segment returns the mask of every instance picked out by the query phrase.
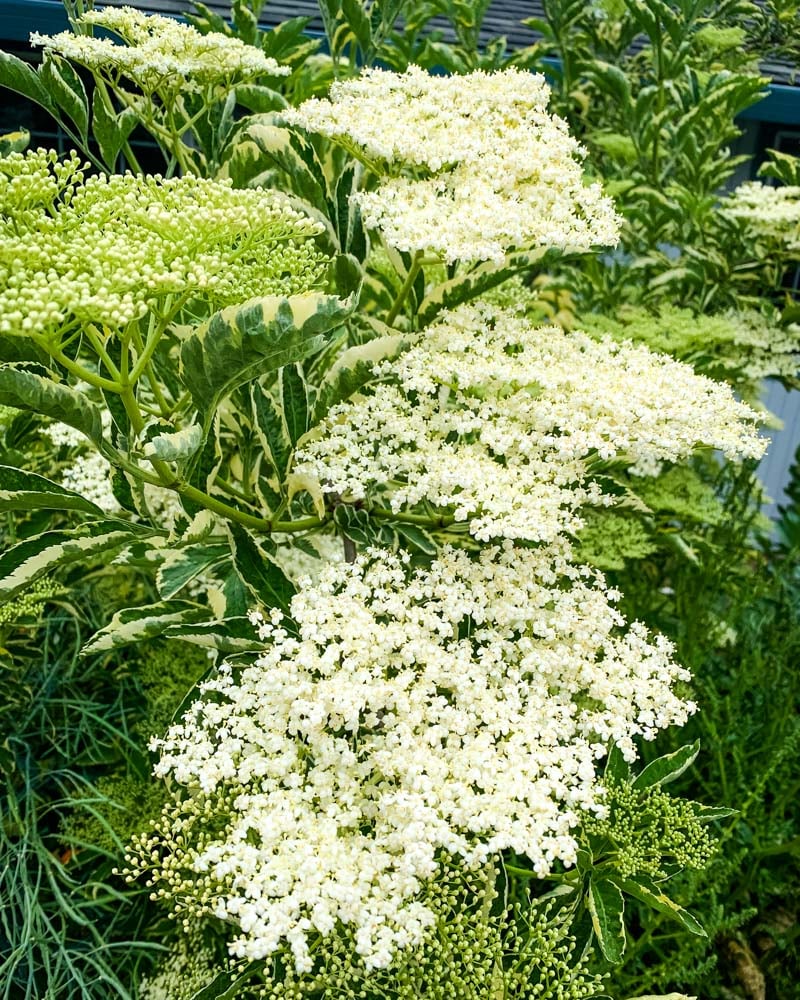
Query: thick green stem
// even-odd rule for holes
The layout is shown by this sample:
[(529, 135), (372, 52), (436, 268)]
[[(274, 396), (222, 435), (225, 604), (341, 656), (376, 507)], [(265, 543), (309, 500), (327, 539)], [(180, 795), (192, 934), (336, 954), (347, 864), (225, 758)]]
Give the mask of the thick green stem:
[(408, 273), (388, 314), (386, 320), (387, 325), (391, 326), (394, 322), (400, 311), (414, 283), (422, 265), (423, 259), (423, 251), (419, 250), (415, 254), (412, 260)]
[(215, 480), (215, 484), (222, 490), (232, 496), (248, 504), (252, 504), (255, 497), (251, 494), (249, 495), (237, 487), (224, 477), (218, 475)]
[(49, 343), (45, 338), (38, 336), (32, 336), (33, 341), (77, 378), (97, 388), (120, 394), (121, 388), (120, 383), (112, 381), (86, 369), (70, 358), (59, 348)]
[(455, 523), (455, 517), (451, 515), (432, 516), (407, 512), (396, 513), (388, 509), (379, 507), (373, 507), (369, 509), (371, 515), (381, 519), (403, 523), (409, 523), (431, 528), (445, 528)]
[(111, 376), (113, 380), (119, 381), (120, 377), (120, 372), (116, 365), (106, 351), (102, 333), (91, 323), (87, 323), (84, 329), (87, 337)]

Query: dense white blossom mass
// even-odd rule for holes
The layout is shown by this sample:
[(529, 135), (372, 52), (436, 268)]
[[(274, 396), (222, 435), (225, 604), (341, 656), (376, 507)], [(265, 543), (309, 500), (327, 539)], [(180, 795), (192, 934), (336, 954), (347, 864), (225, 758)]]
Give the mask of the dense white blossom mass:
[(50, 36), (33, 33), (30, 41), (90, 69), (103, 72), (114, 79), (121, 74), (136, 83), (145, 93), (177, 88), (192, 90), (211, 85), (230, 86), (239, 81), (265, 75), (287, 75), (291, 70), (279, 64), (256, 47), (221, 33), (203, 34), (195, 28), (170, 17), (147, 15), (129, 6), (87, 11), (78, 17), (79, 24), (88, 28), (100, 27), (117, 34), (123, 45), (105, 36), (66, 31)]
[(627, 627), (599, 573), (570, 564), (568, 546), (519, 550), (507, 543), (474, 555), (445, 547), (430, 567), (412, 569), (401, 556), (369, 549), (355, 564), (329, 564), (314, 585), (307, 580), (291, 604), (292, 623), (276, 611), (259, 625), (265, 651), (253, 666), (222, 668), (179, 724), (151, 746), (162, 754), (155, 773), (172, 778), (188, 790), (181, 804), (170, 804), (152, 836), (144, 835), (127, 859), (134, 875), (147, 870), (155, 893), (194, 913), (209, 912), (237, 926), (234, 954), (261, 959), (288, 943), (300, 970), (311, 968), (310, 944), (340, 921), (354, 928), (358, 950), (368, 967), (386, 967), (396, 949), (417, 943), (432, 916), (418, 898), (421, 882), (435, 875), (440, 850), (476, 866), (507, 847), (529, 858), (535, 872), (546, 874), (557, 859), (573, 864), (577, 847), (572, 834), (580, 810), (603, 810), (594, 766), (612, 740), (633, 760), (635, 735), (650, 739), (663, 727), (684, 721), (694, 707), (671, 689), (688, 674), (673, 662), (670, 643), (635, 624)]
[(312, 99), (284, 115), (289, 122), (331, 137), (368, 161), (376, 173), (385, 175), (376, 188), (356, 194), (367, 225), (380, 230), (388, 244), (404, 251), (423, 251), (449, 261), (502, 260), (510, 248), (556, 247), (574, 252), (617, 243), (619, 220), (599, 184), (585, 184), (579, 160), (584, 150), (569, 134), (566, 122), (547, 112), (549, 90), (542, 76), (512, 69), (490, 73), (480, 71), (464, 76), (433, 76), (414, 65), (401, 74), (371, 68), (355, 79), (334, 83), (329, 99)]
[(501, 536), (543, 542), (580, 527), (579, 508), (585, 504), (603, 502), (600, 486), (590, 477), (607, 462), (620, 462), (638, 474), (656, 474), (663, 463), (684, 459), (700, 446), (714, 447), (730, 458), (761, 456), (766, 442), (757, 435), (758, 414), (735, 398), (729, 387), (695, 373), (690, 367), (640, 345), (592, 339), (579, 332), (567, 333), (557, 327), (535, 328), (520, 315), (484, 304), (461, 306), (411, 340), (409, 348), (396, 359), (374, 365), (375, 382), (365, 394), (338, 405), (298, 449), (296, 471), (318, 479), (321, 489), (349, 500), (388, 504), (395, 513), (427, 502), (452, 514), (456, 521), (469, 521), (471, 534), (484, 541)]

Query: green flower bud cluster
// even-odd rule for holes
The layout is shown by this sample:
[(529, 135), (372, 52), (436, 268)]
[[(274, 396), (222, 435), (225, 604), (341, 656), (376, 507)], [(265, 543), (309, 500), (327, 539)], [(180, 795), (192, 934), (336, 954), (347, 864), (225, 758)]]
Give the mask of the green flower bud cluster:
[(74, 151), (62, 160), (56, 151), (39, 148), (23, 154), (13, 153), (0, 159), (0, 215), (10, 217), (12, 229), (36, 223), (36, 212), (50, 212), (58, 200), (68, 202), (76, 186), (84, 181), (81, 161)]
[(584, 526), (578, 534), (580, 559), (602, 570), (622, 570), (628, 560), (638, 560), (643, 559), (655, 552), (657, 547), (651, 534), (638, 518), (627, 511), (598, 508), (587, 508), (583, 514)]
[(82, 807), (80, 800), (74, 800), (72, 810), (64, 819), (61, 825), (62, 838), (69, 845), (78, 849), (85, 844), (117, 854), (120, 842), (125, 843), (141, 828), (143, 819), (158, 815), (166, 799), (166, 792), (163, 784), (120, 771), (99, 778), (93, 788), (87, 807)]
[(692, 364), (698, 371), (711, 377), (731, 382), (749, 398), (758, 398), (760, 380), (766, 377), (795, 377), (800, 366), (800, 327), (796, 323), (782, 328), (773, 317), (753, 309), (698, 316), (689, 309), (664, 304), (655, 314), (641, 307), (623, 305), (615, 316), (590, 314), (581, 316), (578, 325), (591, 336), (600, 339), (609, 337), (621, 343), (627, 341), (644, 344), (656, 352), (667, 353), (680, 360)]
[(641, 790), (626, 782), (607, 782), (605, 803), (608, 814), (603, 818), (588, 814), (583, 823), (583, 831), (594, 845), (599, 840), (603, 845), (600, 849), (605, 857), (609, 854), (615, 868), (625, 878), (641, 875), (662, 879), (673, 873), (675, 867), (702, 870), (715, 851), (716, 842), (698, 816), (693, 802), (670, 794), (657, 785)]
[(37, 580), (25, 591), (14, 599), (0, 605), (0, 627), (16, 627), (33, 624), (38, 620), (41, 614), (43, 604), (58, 595), (61, 589), (55, 581), (48, 577), (42, 577)]
[(143, 978), (139, 985), (139, 997), (143, 1000), (189, 1000), (199, 990), (210, 983), (218, 972), (222, 971), (213, 952), (206, 943), (199, 927), (195, 927), (191, 931), (176, 938), (167, 956), (160, 961), (154, 973)]
[(641, 481), (636, 484), (636, 492), (646, 505), (657, 514), (670, 514), (684, 521), (707, 525), (718, 525), (724, 518), (725, 514), (723, 506), (713, 487), (705, 481), (697, 471), (689, 465), (677, 465), (663, 472), (659, 477)]
[(0, 159), (0, 198), (4, 199), (0, 228), (0, 333), (46, 335), (68, 330), (76, 324), (93, 324), (111, 335), (177, 297), (189, 303), (195, 316), (257, 296), (298, 294), (324, 285), (327, 259), (312, 242), (321, 226), (293, 208), (285, 197), (274, 191), (234, 189), (229, 181), (214, 181), (188, 176), (164, 179), (159, 176), (97, 175), (84, 180), (74, 158), (64, 165), (47, 152), (25, 153)]
[(125, 866), (117, 873), (129, 880), (144, 878), (152, 900), (167, 903), (174, 913), (180, 916), (185, 930), (190, 930), (200, 918), (213, 914), (215, 901), (233, 888), (234, 874), (231, 870), (222, 875), (217, 869), (199, 871), (196, 863), (200, 855), (222, 835), (228, 834), (233, 824), (234, 803), (244, 789), (233, 781), (228, 787), (209, 796), (200, 792), (182, 796), (178, 792), (167, 801), (159, 817), (152, 822), (150, 829), (133, 837), (125, 854)]
[[(511, 1000), (588, 1000), (601, 994), (602, 979), (588, 973), (584, 961), (575, 956), (565, 922), (550, 907), (536, 908), (517, 904), (504, 910), (497, 907), (497, 868), (492, 864), (473, 871), (445, 856), (437, 876), (426, 885), (422, 900), (436, 917), (420, 946), (400, 951), (389, 969), (367, 970), (355, 950), (354, 936), (339, 926), (316, 941), (313, 969), (310, 973), (296, 973), (293, 962), (281, 955), (271, 961), (248, 985), (241, 986), (240, 1000), (457, 1000), (486, 1000), (492, 996)], [(185, 932), (153, 978), (143, 983), (142, 1000), (187, 1000), (197, 988), (210, 982), (222, 967), (214, 967), (208, 947), (198, 936), (199, 922), (185, 924)]]

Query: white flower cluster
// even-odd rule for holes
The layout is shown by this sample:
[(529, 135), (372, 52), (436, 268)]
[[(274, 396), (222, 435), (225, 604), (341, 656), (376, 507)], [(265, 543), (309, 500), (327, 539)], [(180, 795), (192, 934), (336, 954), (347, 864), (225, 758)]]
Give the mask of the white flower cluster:
[(791, 254), (800, 253), (800, 187), (794, 186), (773, 187), (759, 182), (744, 182), (723, 202), (721, 211), (728, 216), (743, 222), (754, 235), (782, 244), (785, 251)]
[(91, 451), (76, 460), (74, 464), (65, 469), (61, 476), (61, 485), (74, 491), (98, 506), (106, 513), (114, 515), (121, 513), (122, 509), (113, 492), (111, 481), (112, 468), (106, 459), (97, 451)]
[(619, 219), (598, 184), (585, 185), (579, 161), (583, 151), (562, 120), (547, 113), (549, 90), (542, 76), (511, 69), (488, 74), (480, 70), (465, 76), (433, 76), (413, 65), (402, 75), (377, 69), (366, 70), (359, 78), (334, 83), (329, 100), (312, 99), (283, 115), (289, 122), (331, 137), (368, 160), (378, 173), (400, 174), (381, 181), (376, 190), (357, 194), (366, 224), (380, 230), (388, 244), (405, 251), (422, 250), (450, 261), (502, 260), (510, 248), (556, 247), (574, 252), (617, 243)]
[(593, 340), (581, 332), (567, 333), (557, 327), (535, 328), (521, 316), (483, 303), (459, 307), (410, 341), (410, 347), (396, 359), (374, 365), (376, 381), (367, 393), (338, 405), (298, 449), (296, 472), (318, 479), (322, 490), (352, 501), (387, 502), (395, 513), (426, 502), (449, 513), (457, 521), (470, 521), (470, 532), (483, 542), (499, 536), (545, 542), (580, 527), (579, 507), (603, 501), (599, 486), (590, 479), (594, 467), (609, 461), (623, 462), (638, 474), (657, 474), (662, 462), (682, 460), (700, 445), (718, 449), (730, 458), (761, 456), (767, 443), (757, 435), (758, 414), (735, 399), (729, 387), (697, 374), (688, 366), (639, 345)]
[(342, 539), (331, 532), (330, 534), (317, 534), (309, 538), (304, 538), (302, 549), (290, 535), (283, 544), (278, 544), (273, 555), (279, 566), (287, 577), (298, 586), (307, 581), (316, 582), (324, 568), (329, 564), (344, 561), (344, 553)]
[(30, 41), (92, 70), (105, 73), (113, 80), (123, 75), (147, 92), (229, 85), (263, 75), (286, 75), (291, 71), (255, 47), (221, 33), (202, 34), (195, 28), (168, 17), (145, 14), (129, 6), (85, 12), (77, 19), (82, 26), (102, 28), (115, 33), (125, 44), (119, 44), (109, 38), (65, 31), (52, 36), (33, 33)]
[[(214, 309), (258, 295), (304, 292), (323, 283), (327, 260), (311, 241), (321, 226), (294, 209), (284, 197), (273, 191), (234, 189), (230, 183), (187, 176), (165, 180), (157, 176), (97, 175), (67, 188), (67, 196), (59, 198), (60, 186), (49, 181), (59, 168), (49, 155), (39, 151), (33, 154), (14, 154), (0, 160), (0, 198), (4, 198), (0, 229), (0, 333), (43, 333), (73, 321), (94, 323), (113, 332), (145, 314), (153, 304), (169, 295), (190, 295)], [(12, 202), (13, 188), (26, 162), (26, 182), (21, 203)], [(54, 197), (31, 206), (30, 192), (37, 176), (39, 191)]]
[(186, 910), (212, 913), (240, 929), (231, 951), (240, 957), (260, 959), (289, 944), (299, 971), (311, 969), (310, 943), (342, 922), (354, 929), (357, 950), (369, 968), (387, 967), (396, 949), (416, 945), (433, 918), (418, 896), (422, 883), (434, 875), (442, 850), (477, 866), (507, 847), (528, 857), (537, 873), (548, 873), (555, 861), (575, 862), (576, 844), (571, 832), (581, 810), (603, 811), (594, 765), (614, 740), (628, 759), (635, 759), (634, 735), (650, 739), (664, 726), (684, 722), (694, 706), (676, 696), (671, 687), (688, 674), (674, 663), (669, 642), (623, 620), (598, 573), (570, 564), (568, 547), (515, 549), (509, 542), (473, 555), (446, 546), (429, 568), (410, 569), (407, 558), (370, 549), (353, 564), (329, 565), (314, 586), (307, 582), (291, 603), (291, 623), (277, 611), (259, 625), (266, 649), (253, 666), (221, 669), (183, 719), (150, 747), (162, 754), (155, 771), (187, 787), (185, 811), (170, 803), (158, 833), (143, 836), (127, 858), (131, 877), (149, 871), (151, 886)]

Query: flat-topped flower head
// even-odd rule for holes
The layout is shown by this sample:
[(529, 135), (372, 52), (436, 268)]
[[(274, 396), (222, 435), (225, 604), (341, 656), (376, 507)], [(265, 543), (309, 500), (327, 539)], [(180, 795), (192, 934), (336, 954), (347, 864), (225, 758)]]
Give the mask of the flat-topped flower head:
[(394, 360), (374, 365), (375, 381), (361, 396), (337, 405), (297, 451), (297, 472), (317, 478), (322, 489), (350, 500), (389, 505), (395, 513), (430, 503), (458, 521), (469, 521), (470, 532), (481, 541), (499, 537), (546, 541), (580, 527), (580, 509), (587, 503), (604, 503), (601, 488), (591, 475), (613, 461), (639, 474), (657, 474), (663, 462), (678, 462), (701, 446), (718, 449), (730, 458), (761, 456), (766, 442), (757, 435), (758, 414), (735, 398), (729, 387), (697, 374), (690, 367), (640, 345), (594, 340), (579, 332), (567, 333), (557, 327), (535, 328), (521, 316), (484, 303), (460, 307), (409, 341), (410, 346)]
[(334, 139), (343, 139), (357, 147), (369, 160), (383, 161), (391, 167), (417, 166), (435, 172), (462, 162), (478, 163), (489, 149), (508, 140), (515, 130), (536, 124), (541, 126), (552, 120), (546, 112), (550, 91), (542, 75), (512, 69), (491, 73), (479, 70), (464, 76), (434, 76), (417, 66), (411, 66), (403, 73), (368, 68), (357, 78), (332, 83), (328, 99), (312, 98), (284, 116), (291, 122)]
[(473, 555), (446, 547), (428, 568), (411, 569), (404, 557), (370, 549), (353, 564), (330, 564), (315, 585), (307, 580), (291, 603), (292, 628), (278, 611), (259, 623), (265, 651), (253, 666), (223, 669), (201, 687), (200, 698), (153, 748), (162, 754), (155, 771), (186, 788), (182, 803), (169, 805), (152, 836), (144, 835), (127, 859), (133, 875), (147, 871), (156, 893), (190, 914), (211, 913), (237, 928), (233, 952), (257, 960), (288, 946), (300, 971), (311, 966), (310, 945), (340, 922), (353, 928), (357, 949), (368, 968), (387, 966), (398, 948), (417, 944), (433, 918), (419, 892), (435, 875), (442, 851), (477, 867), (507, 848), (529, 857), (533, 870), (544, 876), (556, 862), (575, 863), (574, 830), (582, 810), (603, 811), (595, 766), (613, 740), (630, 760), (636, 755), (632, 737), (652, 738), (664, 726), (683, 722), (694, 708), (671, 689), (688, 674), (673, 661), (671, 645), (638, 625), (626, 626), (599, 574), (569, 564), (567, 547), (516, 550), (510, 543)]
[(562, 119), (547, 113), (549, 90), (542, 76), (511, 69), (490, 73), (478, 71), (465, 76), (432, 76), (414, 65), (401, 74), (375, 69), (365, 71), (359, 78), (333, 84), (329, 99), (312, 99), (283, 115), (289, 122), (332, 138), (368, 162), (382, 179), (375, 189), (355, 194), (368, 226), (380, 230), (387, 243), (403, 251), (426, 251), (448, 261), (501, 260), (510, 249), (553, 247), (572, 253), (617, 243), (619, 218), (598, 184), (585, 184), (580, 162), (583, 151)]
[(117, 35), (122, 44), (109, 38), (65, 31), (52, 36), (32, 33), (31, 42), (88, 68), (108, 75), (115, 80), (121, 76), (135, 83), (146, 93), (179, 87), (192, 88), (232, 84), (264, 75), (286, 75), (291, 71), (264, 54), (257, 48), (221, 33), (203, 34), (193, 27), (159, 15), (146, 15), (130, 6), (86, 12), (78, 18), (81, 25), (105, 29)]
[(0, 159), (0, 319), (0, 332), (41, 334), (73, 322), (91, 322), (112, 332), (141, 317), (154, 303), (168, 295), (187, 296), (214, 310), (259, 295), (300, 293), (323, 285), (327, 260), (312, 241), (321, 226), (293, 208), (285, 197), (274, 191), (233, 188), (230, 183), (187, 176), (165, 180), (158, 176), (100, 175), (83, 180), (72, 159), (65, 166), (44, 151)]

